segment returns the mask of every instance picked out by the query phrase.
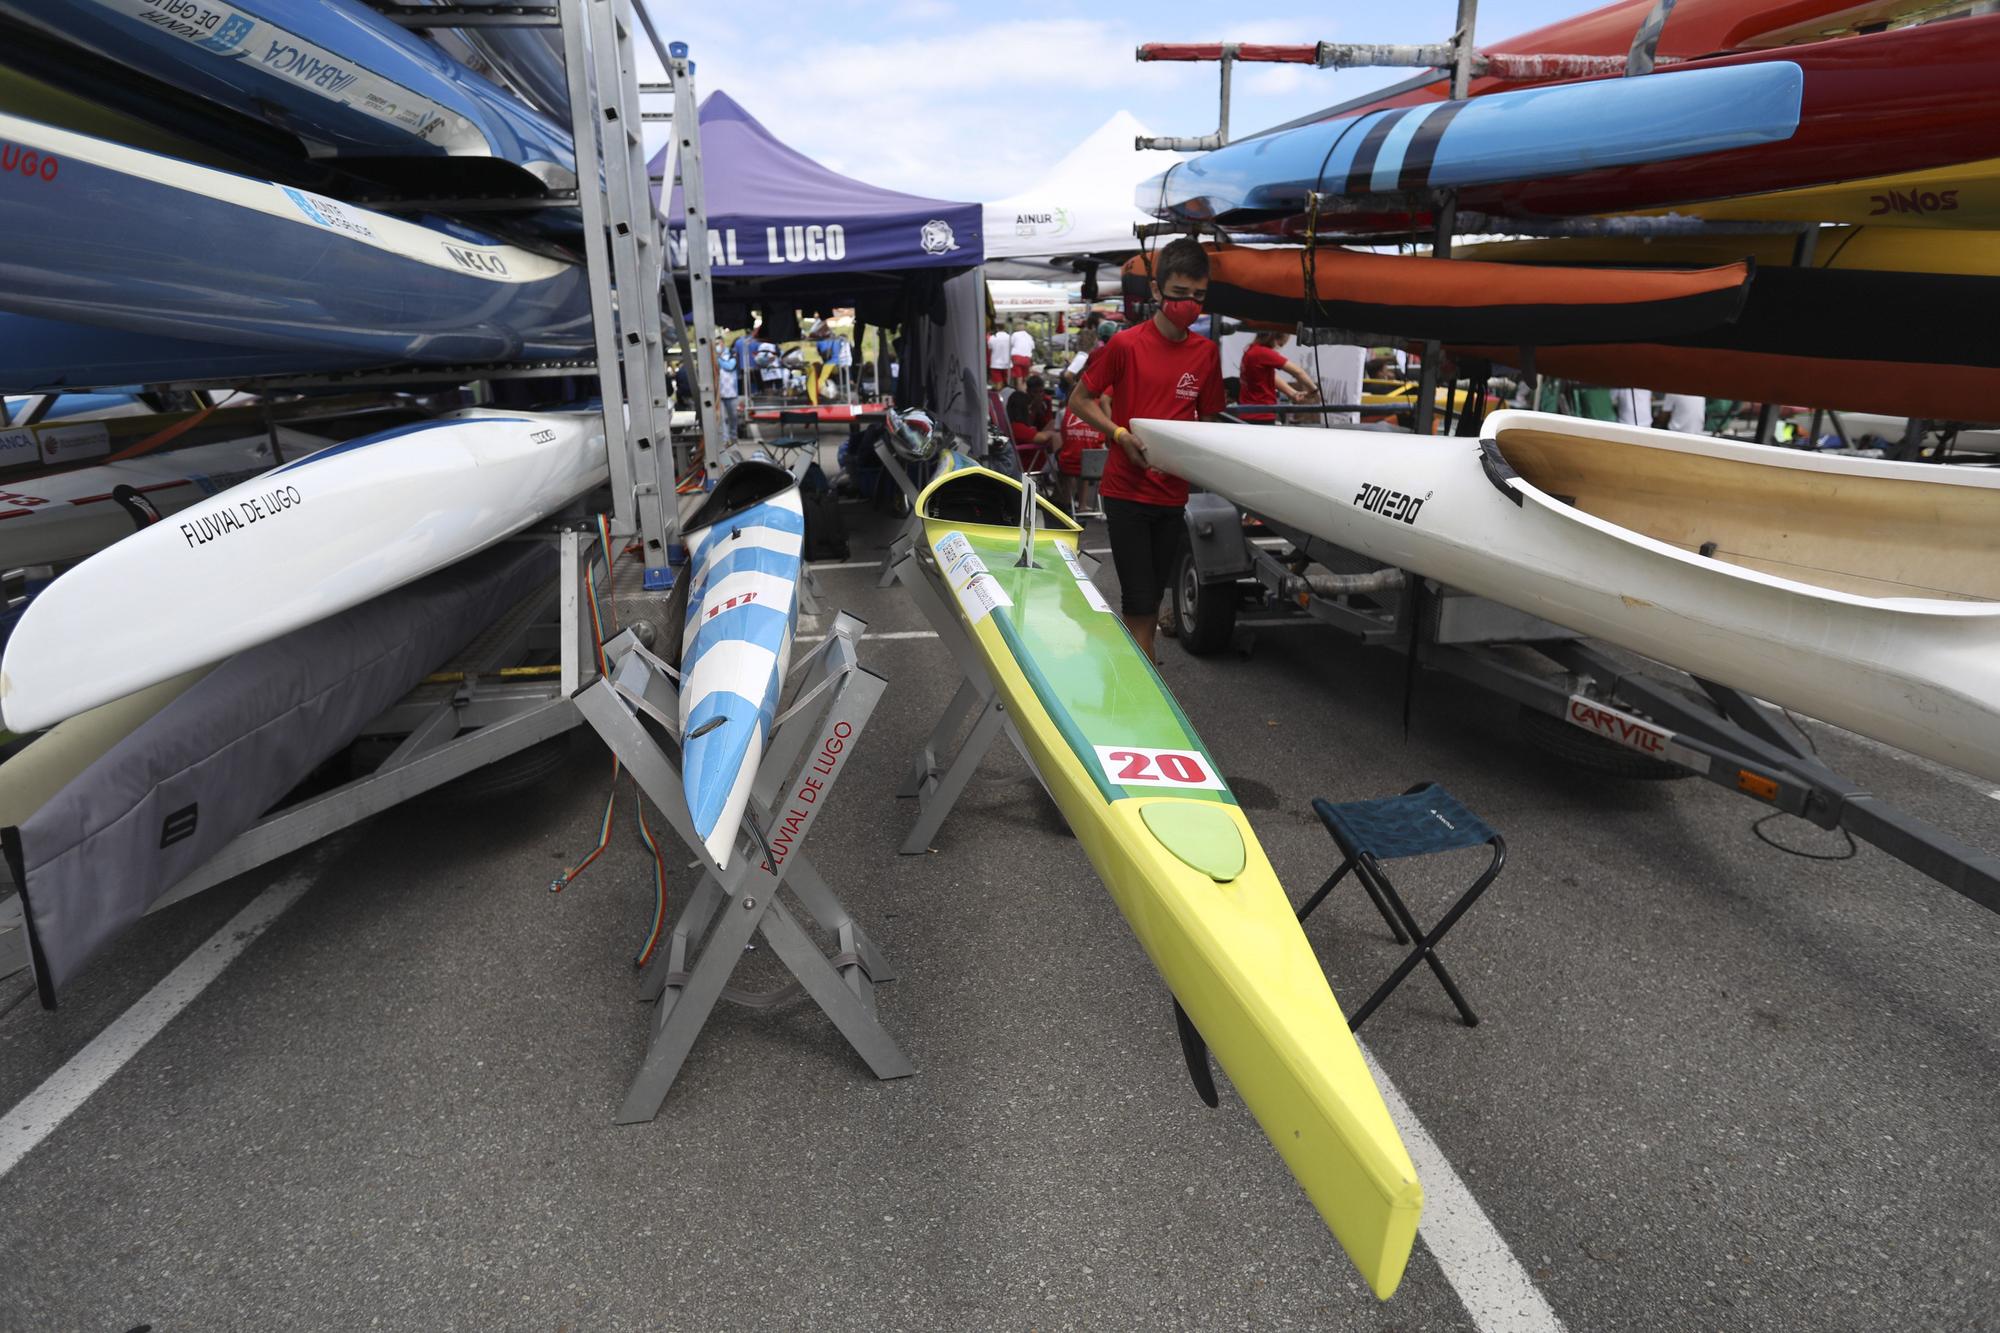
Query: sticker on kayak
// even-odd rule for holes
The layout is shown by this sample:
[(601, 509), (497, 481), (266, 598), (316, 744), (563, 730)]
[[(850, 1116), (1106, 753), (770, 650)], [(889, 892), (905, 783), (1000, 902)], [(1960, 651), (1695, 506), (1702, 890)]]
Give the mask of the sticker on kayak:
[(178, 38), (221, 59), (257, 68), (311, 95), (395, 125), (404, 132), (454, 152), (490, 152), (482, 134), (463, 117), (402, 86), (271, 23), (214, 0), (94, 0), (100, 6), (133, 19), (158, 32)]
[(39, 445), (34, 431), (23, 428), (10, 430), (0, 430), (0, 468), (7, 468), (38, 463), (40, 459)]
[(977, 624), (997, 609), (1012, 606), (1011, 600), (961, 533), (951, 531), (936, 543), (935, 550), (948, 583), (960, 601), (971, 623)]
[(1226, 790), (1226, 784), (1219, 774), (1212, 771), (1205, 756), (1197, 752), (1139, 747), (1098, 745), (1093, 747), (1099, 763), (1110, 782), (1123, 786), (1156, 786), (1185, 789)]
[(1112, 609), (1082, 566), (1073, 548), (1058, 541), (1055, 546), (1090, 606), (1098, 613), (1109, 614)]
[(318, 225), (365, 239), (376, 239), (376, 233), (366, 223), (348, 215), (337, 201), (289, 187), (283, 187), (285, 193), (308, 219)]
[(111, 451), (109, 428), (100, 423), (41, 428), (37, 433), (42, 461), (49, 464), (75, 462), (101, 457)]

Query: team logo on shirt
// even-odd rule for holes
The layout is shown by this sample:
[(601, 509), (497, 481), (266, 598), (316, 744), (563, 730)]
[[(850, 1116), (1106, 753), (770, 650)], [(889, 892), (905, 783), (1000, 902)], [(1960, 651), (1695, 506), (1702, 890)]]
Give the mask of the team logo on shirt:
[(1182, 375), (1176, 385), (1175, 392), (1177, 397), (1190, 400), (1196, 399), (1199, 395), (1199, 380), (1191, 371)]
[(959, 249), (953, 230), (949, 223), (940, 219), (934, 219), (923, 224), (920, 235), (921, 246), (926, 254), (944, 254)]

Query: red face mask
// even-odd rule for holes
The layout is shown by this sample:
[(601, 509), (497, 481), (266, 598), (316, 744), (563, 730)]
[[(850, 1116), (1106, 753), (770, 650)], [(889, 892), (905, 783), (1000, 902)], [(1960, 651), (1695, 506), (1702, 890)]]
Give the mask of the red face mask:
[(1203, 314), (1203, 302), (1195, 298), (1165, 299), (1160, 306), (1160, 313), (1171, 323), (1184, 331), (1189, 329)]

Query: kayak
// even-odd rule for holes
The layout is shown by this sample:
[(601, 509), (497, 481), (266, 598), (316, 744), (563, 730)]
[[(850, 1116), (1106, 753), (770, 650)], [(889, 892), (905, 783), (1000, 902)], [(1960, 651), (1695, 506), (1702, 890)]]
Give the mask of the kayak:
[(534, 414), (472, 409), (353, 440), (289, 462), (126, 537), (62, 574), (28, 606), (0, 658), (0, 722), (15, 732), (31, 731), (336, 614), (495, 544), (603, 482), (608, 467), (598, 413)]
[(1354, 196), (1530, 181), (1608, 167), (1703, 156), (1785, 141), (1799, 128), (1804, 77), (1798, 66), (1779, 59), (1660, 78), (1605, 80), (1504, 92), (1416, 111), (1400, 108), (1311, 124), (1245, 140), (1188, 159), (1137, 186), (1135, 201), (1142, 210), (1167, 218), (1244, 224), (1298, 215), (1313, 192)]
[(2000, 229), (2000, 156), (1930, 169), (1840, 181), (1824, 185), (1709, 201), (1672, 210), (1719, 221), (1826, 222), (1857, 224), (1889, 224), (1897, 227), (1949, 229), (1963, 228)]
[(883, 415), (892, 404), (878, 402), (858, 404), (830, 404), (790, 406), (779, 408), (761, 408), (750, 411), (751, 419), (763, 422), (778, 422), (782, 417), (809, 414), (822, 423), (846, 422)]
[(1361, 432), (1155, 421), (1133, 423), (1158, 465), (1265, 516), (1371, 558), (1501, 602), (1680, 669), (1988, 779), (2000, 780), (2000, 473), (1847, 458), (1532, 412), (1500, 411), (1485, 421), (1482, 440), (1396, 438)]
[[(1752, 259), (1759, 268), (1793, 266), (1797, 236), (1783, 233), (1725, 233), (1651, 236), (1589, 236), (1503, 241), (1456, 247), (1452, 257), (1501, 263), (1644, 266), (1687, 265), (1709, 266)], [(1809, 267), (1826, 270), (2000, 277), (2000, 230), (1935, 230), (1901, 224), (1888, 225), (1838, 225), (1817, 228)]]
[(969, 632), (1039, 773), (1090, 861), (1199, 1036), (1189, 1055), (1205, 1042), (1370, 1287), (1385, 1300), (1401, 1279), (1415, 1236), (1423, 1195), (1412, 1164), (1284, 891), (1217, 765), (1151, 665), (1079, 565), (1078, 525), (1040, 500), (1031, 538), (1024, 542), (1022, 486), (985, 468), (968, 467), (939, 476), (919, 496), (924, 567)]
[(577, 174), (568, 131), (356, 0), (317, 0), (311, 5), (272, 0), (204, 0), (199, 6), (163, 0), (0, 0), (0, 10), (64, 40), (297, 137), (314, 157), (342, 159), (343, 164), (417, 188), (425, 194), (528, 193), (574, 188)]
[(279, 348), (220, 343), (9, 313), (0, 309), (0, 391), (29, 393), (62, 392), (84, 387), (195, 382), (234, 382), (257, 376), (346, 371), (396, 363), (393, 354), (332, 351), (301, 347)]
[[(280, 461), (269, 432), (146, 455), (119, 462), (54, 473), (43, 477), (0, 482), (0, 570), (80, 560), (159, 520), (270, 470)], [(282, 427), (273, 429), (283, 458), (298, 459), (327, 446), (329, 442)], [(5, 459), (11, 431), (0, 430), (0, 459)]]
[[(1289, 248), (1209, 247), (1210, 279), (1207, 311), (1275, 329), (1307, 327), (1348, 330), (1375, 336), (1484, 342), (1503, 339), (1526, 344), (1634, 341), (1707, 331), (1735, 319), (1751, 287), (1749, 265), (1725, 260), (1701, 271), (1637, 270), (1608, 273), (1600, 269), (1477, 262), (1473, 259), (1377, 254), (1321, 245), (1310, 252)], [(1123, 265), (1124, 293), (1128, 310), (1150, 301), (1151, 254), (1140, 254)], [(1314, 299), (1306, 297), (1308, 272)]]
[(804, 543), (803, 508), (795, 478), (783, 466), (751, 457), (730, 467), (682, 527), (690, 580), (680, 658), (684, 681), (680, 696), (684, 792), (695, 827), (719, 868), (731, 862), (749, 794), (770, 737), (796, 629)]
[[(505, 360), (581, 349), (589, 345), (589, 293), (581, 268), (456, 227), (429, 226), (368, 211), (302, 190), (238, 176), (13, 117), (0, 120), (0, 308), (36, 317), (185, 339), (394, 361), (438, 364)], [(162, 234), (162, 217), (176, 225)]]

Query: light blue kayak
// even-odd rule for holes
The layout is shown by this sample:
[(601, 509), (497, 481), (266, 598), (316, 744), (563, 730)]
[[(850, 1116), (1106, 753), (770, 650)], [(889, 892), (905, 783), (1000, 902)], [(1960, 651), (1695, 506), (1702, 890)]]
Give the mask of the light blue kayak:
[[(392, 218), (304, 191), (191, 164), (10, 116), (0, 117), (0, 238), (0, 310), (52, 320), (272, 351), (288, 349), (377, 362), (457, 363), (519, 359), (549, 348), (580, 350), (590, 345), (588, 288), (577, 265), (493, 240), (469, 229)], [(0, 365), (0, 386), (27, 387)]]
[(1460, 100), (1386, 109), (1247, 139), (1189, 159), (1137, 187), (1137, 206), (1160, 217), (1245, 223), (1303, 213), (1310, 193), (1357, 196), (1535, 180), (1618, 166), (1675, 159), (1787, 140), (1797, 130), (1805, 78), (1799, 66), (1787, 60), (1532, 88)]
[(749, 794), (770, 737), (796, 627), (804, 538), (803, 510), (796, 481), (782, 466), (751, 458), (730, 468), (683, 526), (690, 583), (683, 634), (681, 708), (684, 791), (694, 824), (716, 864), (726, 867), (732, 858)]
[[(408, 183), (435, 194), (484, 187), (513, 190), (575, 187), (575, 160), (569, 131), (366, 6), (349, 0), (203, 0), (0, 0), (0, 10), (81, 47), (295, 135), (313, 156), (346, 159), (418, 159), (433, 164), (408, 173)], [(458, 159), (467, 171), (447, 172), (438, 159)]]

